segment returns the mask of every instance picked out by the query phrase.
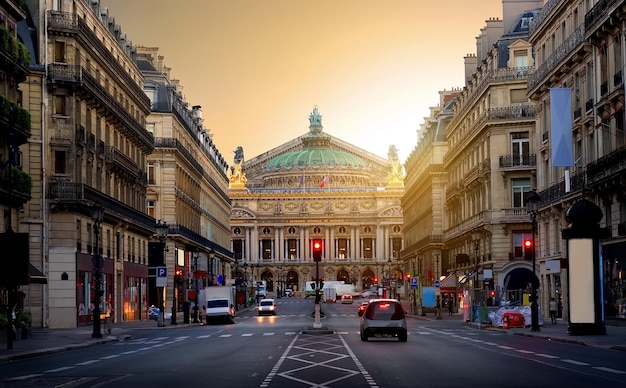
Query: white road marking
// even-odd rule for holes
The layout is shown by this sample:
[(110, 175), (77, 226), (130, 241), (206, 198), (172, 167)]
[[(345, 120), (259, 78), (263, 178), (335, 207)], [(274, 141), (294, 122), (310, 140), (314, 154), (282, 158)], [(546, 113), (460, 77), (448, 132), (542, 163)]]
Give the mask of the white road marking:
[(537, 356), (538, 356), (546, 358), (555, 359), (560, 357), (552, 355), (546, 354), (537, 354)]
[(589, 365), (589, 364), (584, 362), (568, 359), (564, 359), (561, 361), (576, 365), (582, 366)]
[(24, 380), (29, 379), (35, 377), (41, 376), (44, 374), (32, 374), (30, 375), (19, 376), (12, 378), (8, 379), (9, 381), (12, 380)]
[(75, 364), (75, 365), (82, 366), (83, 366), (95, 363), (99, 361), (100, 360), (90, 360), (86, 361), (83, 361), (85, 362)]
[(618, 374), (626, 374), (626, 371), (619, 370), (611, 368), (605, 367), (592, 367), (595, 369)]
[(62, 371), (74, 368), (74, 366), (68, 366), (66, 367), (62, 367), (45, 371), (43, 372), (46, 373), (53, 373)]

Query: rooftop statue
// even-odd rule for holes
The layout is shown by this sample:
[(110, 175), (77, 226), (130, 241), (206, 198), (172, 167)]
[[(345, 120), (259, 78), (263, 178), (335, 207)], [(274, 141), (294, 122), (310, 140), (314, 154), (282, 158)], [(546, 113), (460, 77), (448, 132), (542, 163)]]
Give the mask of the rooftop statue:
[(390, 145), (389, 148), (388, 154), (388, 158), (390, 161), (394, 161), (398, 159), (398, 156), (397, 149), (395, 145)]
[(315, 105), (312, 112), (309, 117), (310, 125), (313, 126), (321, 126), (322, 115), (319, 114), (318, 107)]
[(233, 151), (235, 155), (234, 158), (234, 164), (240, 164), (244, 159), (243, 147), (238, 145), (235, 151)]

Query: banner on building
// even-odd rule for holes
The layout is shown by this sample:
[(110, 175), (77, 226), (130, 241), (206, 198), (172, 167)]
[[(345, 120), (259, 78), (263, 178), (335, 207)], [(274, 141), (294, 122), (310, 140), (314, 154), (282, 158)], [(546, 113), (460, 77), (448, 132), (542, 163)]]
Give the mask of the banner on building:
[(553, 166), (563, 166), (568, 167), (574, 165), (573, 152), (572, 123), (572, 90), (569, 88), (550, 88), (550, 105), (551, 123), (550, 138), (551, 160)]

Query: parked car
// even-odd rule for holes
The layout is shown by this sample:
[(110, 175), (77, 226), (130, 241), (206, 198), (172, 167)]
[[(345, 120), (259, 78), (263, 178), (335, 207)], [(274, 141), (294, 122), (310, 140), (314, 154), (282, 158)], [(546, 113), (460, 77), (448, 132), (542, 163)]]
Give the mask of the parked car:
[(353, 303), (353, 299), (352, 295), (348, 294), (343, 294), (341, 298), (341, 303), (344, 304), (351, 304)]
[(358, 315), (360, 318), (363, 314), (369, 303), (370, 302), (361, 302), (361, 303), (358, 308)]
[(260, 316), (266, 314), (272, 315), (276, 315), (277, 311), (277, 306), (274, 300), (275, 299), (261, 299), (257, 308), (259, 317)]
[[(150, 307), (148, 310), (148, 318), (151, 320), (158, 320), (160, 309), (156, 307)], [(171, 319), (172, 314), (170, 313), (172, 312), (165, 312), (164, 315), (164, 319)]]
[(400, 302), (396, 299), (374, 299), (370, 300), (363, 314), (360, 319), (360, 335), (362, 341), (367, 341), (369, 337), (397, 337), (400, 342), (407, 342), (407, 332), (406, 313)]
[(285, 289), (285, 296), (289, 297), (293, 297), (294, 294), (292, 289)]

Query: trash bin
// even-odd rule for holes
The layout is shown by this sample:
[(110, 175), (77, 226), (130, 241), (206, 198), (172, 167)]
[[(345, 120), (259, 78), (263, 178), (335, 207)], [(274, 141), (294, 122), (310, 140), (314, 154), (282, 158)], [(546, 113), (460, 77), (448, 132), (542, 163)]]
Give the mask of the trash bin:
[(190, 323), (190, 302), (187, 302), (187, 301), (183, 303), (183, 315), (185, 325)]

